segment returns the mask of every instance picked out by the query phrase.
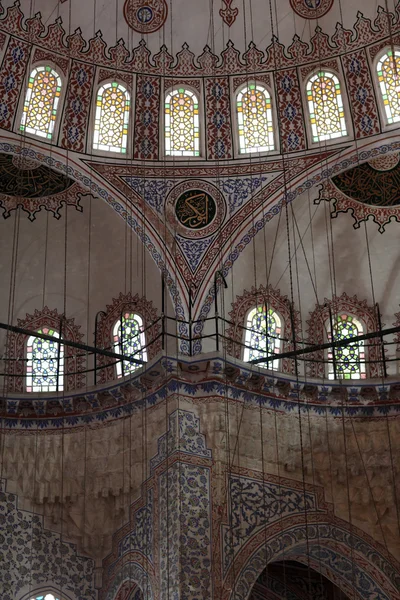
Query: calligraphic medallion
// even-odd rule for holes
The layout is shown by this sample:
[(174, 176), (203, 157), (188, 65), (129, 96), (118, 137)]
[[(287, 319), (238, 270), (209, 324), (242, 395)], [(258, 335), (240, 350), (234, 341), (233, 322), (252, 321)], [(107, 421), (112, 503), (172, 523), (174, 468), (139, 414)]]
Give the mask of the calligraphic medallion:
[(208, 226), (214, 219), (216, 212), (216, 205), (214, 199), (206, 192), (202, 190), (190, 190), (181, 194), (178, 199), (175, 206), (175, 212), (178, 220), (183, 226), (193, 230), (199, 230)]
[(188, 238), (200, 238), (209, 236), (216, 231), (221, 224), (226, 214), (226, 208), (225, 201), (220, 191), (213, 185), (206, 181), (196, 180), (187, 180), (174, 187), (169, 194), (167, 200), (167, 217), (169, 225), (182, 236)]
[(317, 19), (321, 17), (327, 13), (331, 8), (334, 0), (290, 0), (291, 6), (295, 13), (302, 17), (306, 19)]
[(166, 0), (126, 0), (124, 7), (124, 17), (129, 26), (134, 30), (140, 33), (151, 33), (157, 31), (162, 27), (166, 20), (168, 12), (168, 6)]

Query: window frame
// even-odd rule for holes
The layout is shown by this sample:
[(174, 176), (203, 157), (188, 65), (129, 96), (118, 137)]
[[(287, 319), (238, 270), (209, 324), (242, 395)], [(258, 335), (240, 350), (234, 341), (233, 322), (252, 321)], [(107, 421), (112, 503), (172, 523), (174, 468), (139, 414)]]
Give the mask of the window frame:
[[(128, 84), (117, 77), (113, 78), (108, 78), (96, 83), (96, 84), (93, 88), (93, 95), (90, 112), (89, 123), (89, 134), (87, 138), (86, 151), (89, 154), (111, 157), (111, 158), (122, 159), (131, 158), (133, 145), (134, 109), (134, 85), (132, 84), (132, 90)], [(114, 150), (94, 149), (95, 125), (97, 106), (97, 97), (100, 89), (107, 85), (115, 83), (122, 86), (128, 94), (130, 103), (129, 107), (128, 116), (127, 141), (126, 152), (119, 152)]]
[(44, 582), (36, 587), (32, 589), (31, 585), (24, 586), (18, 596), (18, 600), (31, 600), (31, 598), (35, 598), (41, 595), (46, 596), (46, 594), (52, 594), (55, 598), (59, 598), (59, 600), (76, 600), (76, 596), (69, 591), (68, 590), (68, 594), (63, 591), (61, 592), (57, 586), (51, 582)]
[[(57, 369), (57, 381), (58, 385), (56, 385), (54, 390), (35, 390), (33, 384), (34, 372), (32, 363), (32, 369), (30, 373), (28, 371), (29, 363), (34, 360), (28, 358), (28, 347), (33, 346), (34, 340), (39, 338), (34, 335), (27, 337), (25, 348), (26, 365), (25, 370), (25, 392), (29, 394), (39, 394), (48, 393), (63, 392), (65, 387), (65, 347), (63, 343), (59, 344), (60, 350), (60, 357), (57, 351), (57, 361), (60, 360), (61, 369)], [(49, 329), (53, 331), (52, 336), (60, 338), (60, 333), (51, 326), (47, 325), (42, 325), (35, 333), (44, 332), (43, 329)], [(31, 390), (28, 390), (29, 382), (30, 381)]]
[[(352, 124), (352, 119), (348, 116), (352, 114), (350, 109), (344, 75), (336, 69), (329, 67), (331, 66), (325, 67), (324, 64), (317, 66), (303, 79), (302, 86), (302, 94), (305, 107), (304, 113), (305, 119), (304, 118), (307, 133), (308, 143), (308, 147), (312, 148), (336, 145), (353, 139), (354, 135)], [(313, 136), (307, 89), (310, 79), (322, 71), (328, 72), (337, 78), (340, 86), (343, 106), (344, 118), (347, 134), (344, 136), (339, 136), (335, 138), (323, 140), (313, 141)]]
[[(385, 54), (392, 50), (392, 46), (385, 46), (376, 56), (372, 62), (372, 67), (373, 79), (375, 90), (376, 99), (377, 101), (382, 131), (388, 131), (400, 128), (400, 116), (399, 120), (392, 123), (388, 123), (388, 118), (387, 116), (380, 83), (378, 79), (378, 64), (382, 59)], [(394, 46), (394, 51), (400, 52), (400, 46)], [(399, 58), (400, 61), (400, 55)], [(399, 75), (400, 78), (400, 72)]]
[[(245, 346), (250, 346), (248, 339), (248, 334), (251, 330), (248, 326), (249, 316), (261, 306), (259, 305), (253, 306), (246, 312), (244, 322), (244, 329), (242, 339), (244, 345), (242, 355), (243, 362), (249, 363), (250, 359), (247, 355), (250, 354), (250, 348)], [(274, 315), (279, 318), (281, 328), (279, 344), (279, 352), (283, 352), (283, 347), (284, 327), (285, 329), (284, 320), (281, 314), (272, 306), (267, 307), (264, 303), (262, 307), (267, 311), (272, 310)], [(271, 366), (269, 364), (259, 363), (255, 366), (277, 372), (281, 372), (281, 359), (274, 359)]]
[[(160, 155), (164, 160), (171, 161), (196, 161), (205, 159), (205, 138), (206, 140), (204, 121), (203, 88), (202, 81), (200, 84), (200, 91), (189, 85), (188, 86), (184, 80), (180, 82), (174, 81), (172, 85), (164, 86), (165, 83), (170, 83), (167, 81), (163, 81), (161, 93), (161, 100), (162, 104), (160, 108), (160, 133), (159, 137), (160, 151)], [(196, 96), (198, 103), (199, 131), (199, 156), (189, 155), (184, 155), (184, 156), (166, 153), (165, 141), (165, 103), (167, 95), (182, 87)]]
[[(14, 124), (14, 131), (20, 136), (26, 137), (35, 140), (39, 140), (43, 143), (51, 145), (57, 145), (60, 130), (63, 119), (65, 95), (66, 93), (66, 78), (61, 69), (57, 64), (52, 61), (35, 61), (29, 65), (29, 70), (27, 69), (23, 82), (22, 90), (21, 90), (16, 117)], [(29, 79), (34, 70), (41, 67), (49, 67), (57, 74), (61, 81), (61, 89), (56, 111), (56, 117), (54, 123), (53, 133), (51, 138), (47, 138), (47, 136), (42, 136), (20, 129), (23, 115)]]
[[(333, 365), (335, 363), (329, 357), (330, 349), (325, 350), (325, 358), (327, 361), (327, 365), (325, 370), (327, 379), (330, 381), (338, 381), (338, 380), (351, 382), (364, 381), (369, 377), (369, 371), (367, 362), (364, 363), (364, 374), (361, 368), (359, 377), (339, 377), (336, 372), (337, 378), (334, 377), (335, 373)], [(360, 335), (368, 332), (364, 321), (350, 311), (344, 310), (338, 310), (336, 314), (332, 316), (333, 327), (335, 327), (335, 323), (342, 314), (346, 314), (352, 318), (353, 322), (355, 322), (359, 331), (361, 330)], [(330, 326), (330, 321), (329, 319), (325, 321), (325, 336), (328, 343), (331, 341), (330, 337), (331, 333)], [(362, 350), (364, 353), (364, 361), (368, 360), (368, 345), (363, 340), (361, 352)], [(336, 356), (334, 361), (337, 362)], [(336, 352), (334, 348), (332, 352)]]
[[(148, 354), (146, 344), (145, 322), (141, 315), (133, 310), (125, 308), (114, 323), (111, 330), (113, 348), (115, 352), (123, 354), (121, 339), (119, 341), (115, 340), (116, 335), (121, 322), (121, 317), (128, 315), (132, 315), (138, 322), (140, 331), (139, 335), (141, 347), (141, 351), (143, 348), (143, 357), (142, 359), (144, 363), (148, 362)], [(122, 360), (118, 360), (115, 364), (116, 379), (121, 379), (127, 376), (131, 376), (136, 371), (142, 367), (142, 365), (138, 365), (133, 369), (126, 372)]]
[[(233, 106), (231, 106), (232, 124), (234, 128), (233, 142), (234, 146), (234, 153), (236, 158), (255, 158), (259, 157), (279, 154), (279, 138), (277, 126), (278, 121), (277, 112), (277, 108), (275, 100), (275, 91), (272, 85), (268, 85), (264, 82), (256, 78), (249, 78), (247, 82), (233, 89), (233, 77), (232, 82), (231, 95)], [(237, 95), (253, 83), (264, 88), (270, 96), (271, 101), (272, 123), (273, 131), (274, 149), (270, 150), (250, 152), (241, 152), (239, 136), (239, 123), (237, 109)]]

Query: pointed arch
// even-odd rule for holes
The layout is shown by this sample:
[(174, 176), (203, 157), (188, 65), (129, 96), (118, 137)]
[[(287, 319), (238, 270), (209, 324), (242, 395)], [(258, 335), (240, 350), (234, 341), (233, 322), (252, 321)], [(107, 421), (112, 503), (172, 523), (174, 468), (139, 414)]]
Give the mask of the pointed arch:
[[(27, 341), (26, 356), (27, 360), (26, 373), (26, 391), (38, 393), (45, 392), (62, 391), (64, 388), (64, 345), (51, 340), (47, 340), (34, 336), (30, 336)], [(59, 332), (49, 327), (43, 327), (36, 333), (49, 335), (55, 338), (60, 338)]]
[[(113, 329), (113, 336), (114, 348), (116, 352), (123, 354), (147, 363), (146, 335), (144, 331), (143, 320), (139, 314), (129, 311), (124, 311), (120, 318), (115, 323)], [(140, 364), (132, 363), (126, 361), (120, 361), (116, 363), (117, 378), (119, 378), (131, 373), (140, 368)]]
[[(152, 302), (129, 292), (126, 294), (120, 293), (118, 297), (113, 299), (112, 303), (108, 305), (105, 312), (100, 312), (96, 332), (96, 345), (101, 348), (114, 348), (120, 352), (121, 348), (121, 343), (118, 325), (124, 315), (128, 315), (125, 332), (128, 333), (126, 344), (133, 344), (146, 338), (146, 360), (150, 360), (157, 355), (161, 348), (161, 341), (158, 337), (161, 330), (160, 324), (157, 320), (157, 311), (153, 306)], [(119, 368), (115, 364), (115, 360), (102, 356), (97, 356), (97, 365), (99, 369), (97, 375), (97, 382), (102, 384), (122, 376), (122, 366), (119, 362)], [(133, 315), (140, 318), (138, 325), (143, 329), (132, 336), (131, 332), (138, 326), (130, 322), (129, 315)], [(132, 346), (124, 348), (126, 352), (133, 355), (138, 349)], [(128, 363), (136, 367), (133, 363)]]
[[(31, 348), (30, 352), (36, 355), (37, 360), (45, 350), (49, 356), (55, 352), (55, 347), (39, 345), (32, 346), (35, 336), (28, 336), (19, 333), (7, 332), (5, 370), (7, 374), (6, 381), (6, 389), (10, 392), (25, 392), (27, 387), (27, 378), (32, 376), (28, 371), (27, 349)], [(80, 326), (75, 324), (74, 318), (65, 318), (62, 313), (58, 313), (57, 309), (51, 310), (46, 306), (41, 310), (35, 310), (33, 314), (26, 314), (26, 318), (17, 320), (17, 325), (25, 330), (48, 333), (53, 330), (58, 336), (61, 329), (62, 339), (81, 343), (83, 335), (80, 331)], [(63, 346), (63, 384), (65, 392), (80, 389), (85, 386), (86, 356), (78, 349), (68, 346)], [(30, 360), (36, 360), (32, 355)], [(41, 391), (54, 391), (41, 389)]]
[[(271, 317), (265, 319), (265, 328), (262, 333), (266, 337), (267, 322), (270, 332), (275, 327), (281, 331), (275, 338), (285, 338), (285, 340), (276, 340), (280, 344), (279, 348), (283, 351), (293, 350), (293, 335), (300, 339), (300, 317), (298, 311), (293, 311), (294, 334), (292, 328), (292, 321), (289, 302), (286, 296), (281, 295), (280, 290), (275, 290), (270, 286), (265, 287), (261, 284), (258, 288), (252, 287), (250, 291), (244, 290), (243, 295), (236, 297), (236, 301), (232, 305), (232, 309), (229, 314), (230, 318), (230, 324), (226, 330), (225, 334), (227, 338), (226, 347), (228, 353), (236, 358), (246, 360), (247, 355), (245, 351), (247, 322), (252, 313), (256, 308), (255, 319), (257, 325), (257, 319), (262, 324), (262, 319), (258, 315), (266, 315), (265, 307), (279, 318), (274, 323)], [(278, 369), (284, 373), (293, 373), (295, 367), (293, 359), (283, 359)], [(271, 351), (277, 351), (271, 347)]]
[(130, 108), (130, 95), (125, 86), (120, 83), (115, 81), (102, 84), (97, 91), (96, 100), (93, 142), (93, 149), (126, 154), (128, 145), (128, 135)]
[[(327, 355), (328, 359), (328, 375), (329, 379), (366, 379), (366, 361), (365, 345), (363, 340), (347, 346), (328, 351)], [(342, 311), (333, 318), (333, 331), (332, 333), (329, 319), (326, 324), (327, 334), (328, 340), (338, 341), (358, 336), (364, 333), (364, 327), (360, 320), (354, 316)]]
[[(253, 308), (248, 312), (245, 325), (245, 337), (243, 359), (246, 362), (250, 362), (251, 360), (270, 356), (281, 352), (282, 346), (282, 342), (283, 324), (280, 315), (272, 308), (265, 305), (260, 305)], [(260, 364), (258, 365), (274, 370), (279, 370), (280, 363), (279, 359)]]
[(338, 77), (333, 73), (329, 71), (321, 70), (309, 77), (306, 84), (306, 91), (312, 137), (312, 142), (315, 143), (336, 139), (348, 135), (345, 118), (342, 92), (340, 83)]
[[(364, 333), (375, 331), (379, 329), (377, 312), (373, 306), (369, 306), (366, 300), (360, 301), (356, 296), (350, 297), (345, 292), (340, 296), (335, 296), (330, 300), (325, 298), (323, 302), (315, 307), (314, 311), (310, 313), (310, 318), (307, 322), (308, 326), (308, 344), (323, 344), (329, 340), (330, 328), (330, 312), (332, 316), (333, 326), (336, 330), (335, 337), (343, 336), (352, 337), (357, 334), (356, 329), (362, 327)], [(373, 339), (358, 348), (357, 352), (354, 346), (349, 355), (341, 352), (336, 353), (339, 363), (339, 367), (345, 375), (351, 372), (350, 366), (346, 367), (347, 363), (356, 369), (362, 359), (366, 361), (365, 372), (359, 371), (360, 378), (371, 377), (378, 377), (382, 375), (381, 354), (381, 348)], [(323, 378), (327, 377), (332, 378), (333, 366), (333, 354), (326, 353), (322, 350), (314, 353), (307, 365), (307, 370), (310, 376)], [(343, 377), (351, 379), (353, 377)], [(362, 353), (366, 356), (361, 357)]]
[(264, 85), (254, 82), (246, 85), (239, 90), (236, 95), (236, 108), (239, 144), (239, 152), (244, 153), (267, 152), (275, 149), (274, 139), (272, 106), (270, 93)]
[(57, 115), (61, 93), (62, 83), (60, 75), (51, 66), (45, 65), (34, 67), (28, 79), (28, 85), (25, 96), (20, 126), (21, 131), (51, 140), (53, 136)]
[(164, 126), (165, 154), (172, 156), (200, 156), (200, 135), (199, 112), (199, 102), (196, 94), (187, 88), (183, 87), (179, 87), (172, 90), (166, 94), (164, 108)]
[(400, 121), (400, 49), (386, 49), (379, 57), (376, 64), (376, 70), (380, 91), (381, 100), (383, 104), (384, 111), (384, 116), (387, 126)]

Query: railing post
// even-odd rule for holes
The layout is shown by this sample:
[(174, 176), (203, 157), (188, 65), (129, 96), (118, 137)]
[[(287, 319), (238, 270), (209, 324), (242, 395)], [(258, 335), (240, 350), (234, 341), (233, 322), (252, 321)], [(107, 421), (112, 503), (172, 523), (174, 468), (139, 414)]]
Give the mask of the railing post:
[[(333, 319), (332, 314), (331, 307), (330, 305), (328, 306), (330, 326), (331, 338), (332, 343), (334, 340)], [(336, 381), (337, 377), (336, 360), (335, 350), (332, 346), (332, 358), (334, 374), (334, 378)]]
[[(124, 334), (123, 317), (123, 313), (124, 311), (122, 309), (120, 317), (121, 328), (120, 347), (120, 353), (124, 355)], [(124, 377), (125, 373), (124, 361), (122, 359), (121, 364), (121, 372), (122, 378)]]
[(165, 280), (163, 274), (162, 276), (162, 301), (161, 305), (162, 305), (161, 313), (161, 317), (162, 321), (161, 320), (162, 334), (162, 350), (166, 349), (165, 348)]
[(380, 304), (376, 303), (376, 307), (378, 320), (378, 325), (380, 334), (381, 346), (382, 360), (384, 377), (386, 378), (387, 376), (387, 369), (385, 353), (383, 337), (382, 332), (382, 326), (380, 310), (379, 305)]
[(215, 313), (215, 317), (216, 339), (216, 350), (219, 351), (219, 318), (217, 298), (217, 290), (218, 292), (217, 280), (218, 276), (220, 276), (222, 280), (225, 289), (227, 289), (228, 285), (227, 284), (224, 276), (221, 271), (216, 271), (215, 275), (214, 276), (214, 293)]
[(192, 299), (191, 288), (189, 288), (189, 305), (188, 309), (189, 321), (189, 356), (192, 356)]
[[(60, 319), (60, 326), (58, 342), (57, 361), (57, 365), (56, 386), (56, 390), (58, 393), (59, 389), (59, 374), (60, 368), (61, 350), (62, 330), (63, 320), (63, 316), (61, 316)], [(64, 372), (64, 376), (65, 378), (65, 374)]]
[(96, 314), (95, 319), (94, 345), (95, 349), (96, 349), (94, 353), (94, 384), (96, 387), (97, 383), (97, 351), (96, 353), (97, 347), (98, 323), (98, 319), (100, 314), (106, 316), (106, 312), (101, 310)]

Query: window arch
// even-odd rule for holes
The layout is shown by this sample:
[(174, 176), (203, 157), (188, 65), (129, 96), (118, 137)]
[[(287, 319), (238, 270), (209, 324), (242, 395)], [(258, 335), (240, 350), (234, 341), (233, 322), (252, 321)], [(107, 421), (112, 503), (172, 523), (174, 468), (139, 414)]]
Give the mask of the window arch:
[(93, 149), (123, 153), (127, 153), (128, 134), (130, 103), (130, 95), (126, 88), (121, 84), (117, 82), (110, 82), (101, 86), (97, 92), (93, 144)]
[(25, 98), (20, 126), (20, 130), (32, 134), (49, 139), (53, 136), (61, 92), (62, 83), (60, 77), (56, 71), (49, 66), (39, 66), (32, 70), (28, 81), (28, 85)]
[[(347, 346), (328, 350), (328, 361), (329, 369), (328, 375), (329, 379), (362, 379), (366, 378), (366, 366), (365, 362), (366, 358), (364, 342), (359, 341)], [(360, 321), (350, 314), (342, 312), (336, 317), (333, 323), (333, 336), (330, 327), (330, 322), (327, 323), (328, 340), (338, 341), (358, 336), (363, 334), (364, 329)]]
[(385, 111), (385, 115), (387, 124), (391, 124), (400, 121), (400, 50), (394, 50), (394, 55), (391, 49), (385, 51), (378, 61), (376, 66), (378, 79), (383, 103)]
[(236, 100), (237, 119), (239, 142), (239, 149), (240, 153), (264, 152), (274, 150), (273, 120), (272, 115), (271, 97), (267, 89), (262, 85), (255, 83), (250, 83), (237, 93)]
[[(142, 318), (138, 314), (131, 312), (124, 312), (121, 319), (116, 322), (113, 329), (113, 336), (114, 348), (116, 352), (147, 362), (147, 354), (145, 336)], [(126, 361), (120, 361), (116, 363), (117, 377), (122, 377), (140, 368), (140, 365)]]
[(54, 594), (51, 592), (45, 592), (41, 593), (36, 593), (32, 596), (29, 597), (29, 600), (60, 600), (60, 596), (58, 594)]
[[(64, 346), (56, 342), (39, 338), (31, 335), (28, 340), (27, 345), (26, 389), (27, 392), (42, 392), (63, 391), (64, 362)], [(44, 334), (59, 338), (59, 333), (53, 329), (48, 327), (44, 327), (36, 331), (40, 334)]]
[(165, 154), (173, 156), (200, 156), (199, 107), (197, 96), (191, 91), (185, 88), (179, 88), (173, 90), (166, 95), (164, 111), (165, 119), (164, 127), (165, 143)]
[(347, 131), (344, 113), (343, 101), (340, 84), (337, 76), (330, 72), (326, 71), (319, 71), (308, 79), (306, 88), (312, 135), (312, 142), (318, 142), (338, 138), (343, 136), (347, 136)]
[[(282, 324), (280, 316), (271, 308), (267, 309), (265, 305), (256, 307), (249, 311), (246, 322), (245, 338), (244, 361), (248, 362), (255, 359), (273, 355), (281, 351), (282, 343)], [(279, 359), (266, 362), (266, 367), (275, 370), (279, 370)]]

